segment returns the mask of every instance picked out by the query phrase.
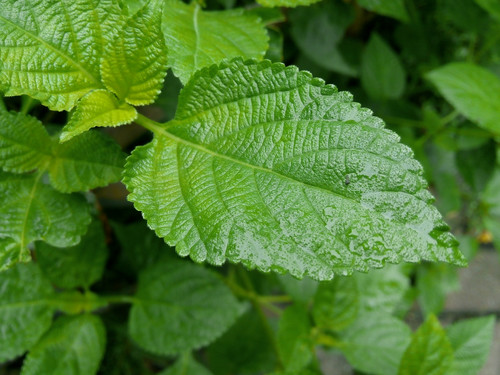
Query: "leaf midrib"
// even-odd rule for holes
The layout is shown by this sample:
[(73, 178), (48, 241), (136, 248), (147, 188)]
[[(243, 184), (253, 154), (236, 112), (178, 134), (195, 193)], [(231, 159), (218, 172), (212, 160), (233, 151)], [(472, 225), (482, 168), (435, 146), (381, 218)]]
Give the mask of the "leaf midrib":
[(43, 46), (55, 53), (63, 58), (83, 73), (91, 82), (95, 83), (98, 87), (102, 87), (101, 82), (97, 79), (84, 67), (76, 61), (70, 56), (39, 37), (39, 36), (30, 31), (23, 28), (12, 21), (1, 15), (0, 14), (0, 18), (5, 22), (15, 28), (23, 32)]

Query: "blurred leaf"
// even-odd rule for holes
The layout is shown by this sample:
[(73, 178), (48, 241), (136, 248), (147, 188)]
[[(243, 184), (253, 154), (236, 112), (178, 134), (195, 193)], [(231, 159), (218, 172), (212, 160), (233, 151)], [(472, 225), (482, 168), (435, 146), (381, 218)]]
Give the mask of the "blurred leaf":
[(308, 277), (304, 277), (301, 281), (292, 276), (287, 274), (288, 275), (279, 275), (278, 279), (284, 290), (294, 301), (299, 302), (306, 303), (312, 299), (315, 294), (319, 284), (317, 281), (312, 279)]
[(129, 323), (129, 331), (132, 338), (143, 348), (153, 353), (164, 355), (170, 355), (205, 346), (212, 342), (227, 330), (235, 321), (241, 312), (241, 306), (220, 279), (212, 271), (186, 261), (174, 260), (166, 262), (160, 262), (145, 270), (140, 274), (138, 287), (130, 314)]
[(488, 184), (481, 195), (481, 201), (485, 211), (482, 218), (486, 227), (492, 234), (495, 247), (500, 253), (500, 193), (499, 195), (500, 187), (500, 168), (496, 167)]
[(426, 76), (437, 88), (442, 95), (461, 113), (477, 123), (481, 126), (497, 134), (500, 134), (500, 79), (495, 75), (484, 68), (468, 63), (451, 63), (430, 72)]
[(426, 321), (414, 334), (411, 342), (403, 356), (399, 369), (398, 375), (413, 375), (417, 374), (434, 375), (443, 375), (448, 374), (453, 363), (453, 350), (444, 330), (437, 319), (434, 315), (429, 315)]
[(340, 334), (341, 344), (340, 349), (346, 357), (350, 364), (357, 370), (371, 374), (380, 375), (395, 375), (401, 358), (411, 339), (411, 332), (409, 327), (402, 321), (386, 313), (374, 312), (370, 312), (359, 316), (355, 323), (350, 326)]
[(307, 366), (313, 357), (313, 346), (311, 336), (311, 327), (307, 311), (302, 305), (293, 305), (286, 308), (280, 319), (277, 338), (279, 351), (281, 359), (287, 373), (299, 372)]
[(0, 273), (0, 363), (15, 358), (31, 348), (51, 325), (54, 308), (50, 303), (50, 298), (55, 294), (49, 282), (45, 279), (37, 265), (31, 264), (19, 264), (8, 270)]
[(477, 148), (469, 150), (461, 150), (456, 153), (456, 164), (465, 181), (467, 182), (474, 192), (479, 193), (483, 191), (488, 182), (492, 177), (496, 162), (496, 156), (495, 152), (496, 148), (494, 142), (489, 142)]
[(460, 283), (458, 277), (457, 269), (446, 264), (432, 263), (427, 263), (418, 266), (417, 271), (417, 282), (416, 286), (418, 290), (419, 294), (418, 300), (424, 316), (431, 314), (439, 314), (444, 306), (446, 298), (449, 293), (460, 289)]
[(86, 289), (91, 285), (100, 279), (103, 273), (108, 253), (102, 223), (95, 219), (90, 225), (87, 233), (82, 238), (79, 244), (73, 247), (59, 248), (43, 243), (37, 243), (36, 248), (36, 256), (38, 264), (44, 273), (56, 286), (67, 289), (82, 287)]
[(61, 375), (92, 375), (96, 374), (105, 351), (105, 328), (100, 318), (94, 315), (87, 314), (77, 316), (63, 317), (59, 318), (50, 329), (30, 351), (24, 362), (21, 375), (38, 375), (42, 374)]
[(212, 373), (194, 359), (191, 353), (187, 351), (187, 353), (182, 354), (172, 366), (159, 373), (158, 375), (212, 375)]
[(322, 0), (257, 0), (257, 2), (266, 7), (292, 7), (309, 5), (317, 2)]
[(362, 56), (361, 71), (361, 83), (364, 89), (370, 97), (380, 100), (393, 99), (399, 98), (403, 95), (405, 88), (405, 72), (399, 58), (387, 43), (376, 33), (372, 33), (369, 41)]
[(401, 21), (405, 22), (409, 20), (409, 16), (405, 7), (404, 0), (357, 0), (358, 4), (362, 7), (379, 14), (395, 18)]
[(454, 351), (454, 361), (451, 371), (446, 374), (455, 375), (476, 375), (480, 370), (486, 361), (490, 353), (490, 348), (493, 338), (495, 323), (495, 316), (482, 317), (464, 320), (453, 324), (446, 329), (447, 334)]
[(475, 0), (475, 2), (487, 11), (493, 17), (500, 21), (500, 2), (497, 0)]

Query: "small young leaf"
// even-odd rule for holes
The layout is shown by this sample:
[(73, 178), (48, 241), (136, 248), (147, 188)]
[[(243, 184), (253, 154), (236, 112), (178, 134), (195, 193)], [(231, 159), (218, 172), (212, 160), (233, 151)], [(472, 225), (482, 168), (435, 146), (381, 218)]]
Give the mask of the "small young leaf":
[(151, 227), (183, 256), (190, 255), (193, 260), (221, 264), (227, 259), (264, 271), (277, 270), (301, 277), (305, 274), (317, 279), (331, 279), (336, 272), (344, 274), (403, 261), (438, 260), (464, 265), (464, 259), (456, 247), (456, 242), (432, 202), (420, 165), (409, 148), (400, 144), (398, 135), (384, 128), (383, 122), (352, 101), (352, 96), (291, 66), (238, 59), (199, 71), (182, 91), (175, 119), (165, 126), (150, 124), (156, 134), (152, 142), (134, 150), (125, 167), (124, 180), (130, 193), (129, 198), (142, 213)]
[(280, 320), (277, 338), (279, 352), (281, 359), (286, 371), (291, 373), (300, 372), (303, 368), (307, 366), (312, 359), (313, 355), (313, 345), (311, 335), (311, 327), (307, 311), (302, 305), (291, 305), (283, 313)]
[(37, 261), (45, 275), (58, 287), (69, 289), (80, 287), (87, 288), (101, 278), (107, 257), (107, 249), (102, 224), (96, 220), (91, 223), (87, 232), (78, 245), (66, 248), (57, 248), (44, 243), (36, 243), (36, 257)]
[(322, 0), (257, 0), (257, 2), (266, 7), (291, 7), (304, 6), (312, 4), (320, 1)]
[(92, 375), (96, 374), (105, 350), (105, 328), (100, 318), (89, 314), (85, 315), (62, 317), (57, 320), (52, 327), (30, 351), (23, 365), (21, 375), (38, 375), (42, 374), (61, 375)]
[(20, 244), (22, 250), (30, 243), (37, 240), (42, 240), (54, 246), (71, 246), (77, 244), (82, 236), (86, 231), (91, 219), (89, 212), (89, 207), (82, 195), (65, 195), (55, 190), (41, 181), (41, 175), (14, 175), (0, 171), (0, 237), (11, 237)]
[(391, 315), (377, 312), (372, 312), (361, 315), (356, 322), (343, 331), (340, 337), (342, 342), (340, 349), (344, 354), (351, 365), (358, 370), (371, 374), (380, 375), (396, 375), (399, 363), (402, 356), (411, 339), (411, 332), (409, 327), (404, 323)]
[(484, 364), (488, 357), (493, 336), (495, 321), (495, 316), (489, 316), (461, 321), (452, 325), (446, 329), (447, 334), (454, 351), (454, 360), (451, 372), (452, 375), (476, 375)]
[(358, 4), (362, 7), (374, 12), (397, 19), (404, 22), (409, 20), (409, 16), (405, 7), (404, 0), (357, 0)]
[(362, 57), (361, 72), (361, 82), (364, 89), (370, 97), (381, 100), (388, 99), (399, 99), (405, 90), (405, 72), (397, 55), (385, 41), (377, 34), (373, 33), (370, 38)]
[(50, 160), (52, 153), (52, 141), (41, 123), (36, 118), (18, 113), (9, 113), (5, 111), (0, 111), (0, 166), (3, 170), (17, 173), (28, 172), (46, 165)]
[(48, 170), (51, 184), (58, 190), (62, 192), (69, 193), (79, 191), (86, 191), (101, 186), (105, 186), (109, 184), (120, 180), (125, 160), (125, 155), (121, 150), (118, 144), (108, 136), (96, 131), (89, 131), (69, 141), (62, 144), (56, 142), (56, 146), (53, 147), (53, 157), (49, 165)]
[(124, 27), (116, 30), (115, 36), (109, 47), (105, 52), (105, 56), (102, 62), (101, 69), (103, 81), (108, 89), (113, 92), (121, 99), (132, 105), (145, 105), (154, 102), (161, 90), (167, 67), (167, 52), (161, 28), (162, 13), (159, 0), (152, 0), (129, 19)]
[(14, 358), (22, 354), (37, 342), (39, 338), (50, 326), (54, 309), (48, 302), (54, 292), (52, 287), (42, 274), (37, 265), (31, 264), (19, 264), (8, 270), (0, 273), (0, 363)]
[(182, 261), (170, 261), (166, 263), (159, 263), (140, 274), (138, 288), (130, 314), (129, 323), (130, 336), (142, 347), (151, 352), (164, 355), (170, 355), (180, 353), (187, 350), (196, 349), (207, 345), (227, 330), (234, 322), (241, 312), (241, 307), (228, 288), (210, 271), (200, 266)]
[(212, 373), (194, 359), (190, 352), (189, 352), (180, 356), (178, 360), (169, 368), (159, 373), (159, 375), (212, 375)]
[(80, 101), (75, 111), (72, 115), (69, 122), (64, 128), (60, 138), (62, 143), (96, 126), (103, 127), (113, 127), (130, 123), (136, 119), (137, 115), (136, 109), (126, 103), (119, 103), (112, 93), (105, 90), (95, 90), (83, 97)]
[(398, 375), (447, 375), (453, 363), (453, 350), (444, 330), (437, 319), (434, 315), (430, 315), (426, 321), (414, 334), (411, 342), (403, 356), (399, 368)]
[(426, 76), (437, 88), (442, 95), (461, 113), (466, 116), (471, 120), (476, 122), (481, 126), (497, 134), (500, 134), (500, 79), (495, 75), (484, 68), (468, 63), (451, 63), (432, 71)]
[(121, 14), (120, 8), (115, 0), (55, 0), (33, 1), (0, 0), (0, 60), (2, 64), (0, 71), (0, 85), (8, 97), (25, 94), (37, 99), (53, 110), (70, 110), (82, 96), (94, 89), (104, 88), (100, 78), (99, 61), (106, 44), (109, 40), (108, 36), (117, 25)]
[(347, 326), (355, 320), (359, 309), (359, 293), (355, 277), (342, 277), (338, 276), (333, 281), (321, 283), (314, 298), (313, 315), (316, 325), (321, 328), (337, 331), (341, 330)]
[(239, 56), (246, 58), (263, 58), (268, 46), (268, 37), (263, 23), (255, 15), (246, 13), (242, 10), (218, 11), (203, 11), (198, 2), (194, 1), (189, 5), (185, 4), (178, 0), (166, 0), (162, 26), (168, 50), (168, 62), (176, 76), (178, 76), (185, 85), (194, 72), (206, 66)]

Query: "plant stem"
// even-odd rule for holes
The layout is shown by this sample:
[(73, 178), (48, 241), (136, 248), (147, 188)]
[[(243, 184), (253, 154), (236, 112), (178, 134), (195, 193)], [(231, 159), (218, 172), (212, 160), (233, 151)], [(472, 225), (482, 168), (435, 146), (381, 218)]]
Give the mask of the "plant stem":
[(138, 116), (134, 122), (139, 125), (147, 129), (156, 134), (158, 132), (163, 130), (164, 129), (161, 125), (161, 124), (155, 121), (150, 119), (143, 115), (139, 113), (138, 112)]

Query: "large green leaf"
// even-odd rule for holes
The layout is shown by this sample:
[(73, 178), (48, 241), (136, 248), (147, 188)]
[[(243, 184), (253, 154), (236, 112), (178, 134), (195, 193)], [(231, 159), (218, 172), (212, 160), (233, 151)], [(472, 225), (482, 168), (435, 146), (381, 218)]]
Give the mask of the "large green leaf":
[(80, 287), (87, 288), (101, 278), (107, 257), (106, 239), (102, 227), (102, 222), (95, 221), (90, 224), (88, 231), (79, 243), (75, 247), (59, 248), (43, 243), (36, 244), (36, 259), (42, 270), (49, 279), (58, 287), (69, 289)]
[(161, 28), (162, 14), (159, 0), (152, 0), (131, 17), (123, 28), (116, 29), (114, 38), (105, 52), (105, 56), (102, 62), (101, 70), (104, 82), (109, 90), (113, 92), (120, 98), (133, 105), (144, 105), (154, 102), (161, 90), (167, 67), (167, 52)]
[(394, 375), (397, 373), (399, 362), (403, 354), (411, 339), (411, 332), (408, 326), (398, 319), (386, 313), (372, 312), (361, 315), (356, 322), (343, 331), (340, 337), (341, 343), (340, 349), (344, 354), (351, 365), (358, 370), (371, 374), (382, 375)]
[(437, 319), (434, 315), (430, 315), (426, 321), (414, 334), (411, 342), (403, 356), (399, 368), (398, 375), (443, 375), (448, 374), (453, 362), (453, 350), (444, 330)]
[(483, 317), (465, 320), (454, 324), (447, 328), (447, 334), (454, 351), (454, 358), (451, 375), (476, 375), (487, 360), (489, 354), (494, 332), (495, 320), (494, 316)]
[(470, 63), (452, 63), (429, 72), (426, 76), (437, 88), (442, 95), (460, 112), (483, 127), (497, 134), (500, 134), (500, 79), (495, 75), (486, 69)]
[(52, 327), (30, 351), (22, 367), (21, 375), (38, 375), (42, 374), (61, 375), (92, 375), (96, 374), (105, 350), (105, 328), (100, 318), (93, 315), (79, 315), (59, 318)]
[(405, 87), (405, 72), (397, 55), (385, 41), (377, 34), (373, 33), (370, 38), (362, 57), (361, 72), (361, 82), (364, 89), (370, 97), (381, 100), (388, 99), (397, 99), (403, 94)]
[(53, 110), (70, 110), (82, 96), (93, 89), (104, 88), (101, 82), (99, 63), (104, 49), (114, 28), (118, 23), (121, 12), (116, 0), (81, 0), (77, 1), (65, 0), (0, 0), (0, 58), (2, 65), (0, 72), (0, 85), (7, 96), (26, 94), (39, 100)]
[(402, 21), (408, 21), (409, 17), (403, 0), (357, 0), (358, 4), (362, 7), (374, 12), (387, 16), (395, 18)]
[(49, 301), (54, 292), (49, 282), (43, 276), (36, 264), (20, 264), (0, 274), (0, 363), (14, 358), (22, 354), (38, 341), (39, 337), (50, 327), (54, 310)]
[(151, 352), (164, 355), (174, 354), (204, 346), (214, 340), (227, 330), (241, 312), (241, 307), (229, 290), (216, 275), (200, 266), (177, 260), (178, 261), (161, 262), (140, 274), (138, 288), (130, 314), (129, 323), (129, 330), (132, 337), (140, 346)]
[(399, 143), (399, 136), (384, 128), (383, 121), (351, 101), (351, 95), (312, 77), (308, 72), (299, 72), (296, 67), (237, 59), (232, 62), (210, 67), (199, 72), (182, 91), (175, 120), (160, 126), (142, 117), (138, 120), (156, 133), (152, 142), (135, 150), (127, 162), (124, 179), (136, 208), (142, 211), (150, 226), (182, 255), (190, 255), (193, 260), (221, 264), (227, 259), (263, 271), (276, 270), (300, 277), (306, 274), (318, 279), (331, 279), (335, 271), (344, 274), (403, 261), (436, 260), (465, 264), (453, 237), (432, 202), (420, 165), (409, 148)]
[(203, 11), (198, 2), (194, 1), (189, 5), (185, 4), (178, 0), (166, 0), (162, 26), (168, 50), (168, 62), (174, 73), (185, 84), (196, 70), (212, 64), (221, 62), (222, 60), (240, 56), (246, 58), (263, 58), (268, 46), (268, 37), (264, 25), (256, 15), (246, 13), (242, 10), (220, 11)]

